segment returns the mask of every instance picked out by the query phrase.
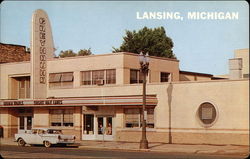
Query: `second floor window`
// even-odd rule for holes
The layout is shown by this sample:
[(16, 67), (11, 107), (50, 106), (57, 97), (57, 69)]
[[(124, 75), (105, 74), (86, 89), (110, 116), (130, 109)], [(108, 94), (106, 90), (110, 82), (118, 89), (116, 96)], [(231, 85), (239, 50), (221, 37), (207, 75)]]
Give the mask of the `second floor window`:
[(86, 71), (82, 72), (82, 84), (85, 85), (91, 85), (91, 71)]
[(143, 75), (140, 71), (140, 70), (131, 69), (130, 72), (130, 84), (137, 83), (142, 83), (143, 81)]
[(103, 82), (104, 78), (104, 70), (95, 70), (97, 71), (92, 71), (92, 79), (93, 85), (98, 84), (101, 82)]
[(10, 90), (11, 94), (10, 92), (10, 98), (15, 99), (21, 99), (30, 98), (30, 76), (23, 76), (21, 77), (10, 77), (9, 81), (10, 83), (11, 88)]
[(116, 71), (113, 69), (109, 69), (111, 70), (106, 70), (106, 83), (109, 84), (115, 84), (116, 82)]
[(73, 76), (73, 72), (68, 72), (66, 73), (53, 73), (49, 74), (49, 84), (50, 88), (72, 88), (73, 86), (73, 80), (74, 80)]
[(112, 84), (116, 84), (116, 70), (114, 69), (110, 69), (106, 70), (100, 70), (86, 71), (82, 71), (82, 83), (80, 84), (85, 85), (97, 85)]
[(170, 80), (170, 73), (166, 72), (161, 72), (160, 76), (161, 82), (169, 82)]

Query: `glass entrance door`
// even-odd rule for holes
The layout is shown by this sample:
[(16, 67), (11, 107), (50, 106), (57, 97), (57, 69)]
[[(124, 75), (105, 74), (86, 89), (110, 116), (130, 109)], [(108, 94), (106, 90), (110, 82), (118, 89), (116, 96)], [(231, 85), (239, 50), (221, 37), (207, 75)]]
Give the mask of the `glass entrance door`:
[(83, 117), (83, 134), (82, 139), (85, 140), (93, 140), (95, 139), (95, 135), (94, 120), (95, 122), (94, 114), (84, 114)]
[(31, 130), (32, 128), (32, 116), (20, 116), (19, 119), (19, 127), (18, 132), (23, 133)]
[(113, 125), (114, 127), (114, 118), (111, 116), (96, 116), (93, 114), (84, 114), (83, 117), (83, 132), (82, 139), (85, 140), (113, 140), (114, 134)]
[(100, 140), (113, 140), (113, 120), (111, 119), (114, 119), (110, 116), (104, 117), (101, 116), (97, 117), (97, 124), (98, 128), (97, 139)]

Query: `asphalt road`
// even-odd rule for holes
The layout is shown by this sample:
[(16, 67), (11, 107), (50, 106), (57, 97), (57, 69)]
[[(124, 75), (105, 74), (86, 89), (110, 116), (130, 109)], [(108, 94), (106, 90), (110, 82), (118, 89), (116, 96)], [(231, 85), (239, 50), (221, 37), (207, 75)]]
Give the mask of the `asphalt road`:
[(47, 159), (54, 158), (58, 158), (62, 159), (67, 158), (97, 158), (101, 159), (108, 158), (108, 159), (121, 158), (150, 159), (155, 159), (159, 158), (166, 159), (200, 159), (200, 158), (205, 159), (239, 159), (244, 157), (236, 156), (215, 156), (199, 154), (175, 154), (171, 153), (149, 152), (127, 151), (106, 150), (88, 149), (73, 147), (55, 147), (47, 148), (39, 146), (28, 146), (24, 147), (5, 145), (0, 145), (0, 153), (3, 158), (20, 158), (24, 159), (29, 158), (37, 158), (35, 159), (42, 158), (49, 158)]

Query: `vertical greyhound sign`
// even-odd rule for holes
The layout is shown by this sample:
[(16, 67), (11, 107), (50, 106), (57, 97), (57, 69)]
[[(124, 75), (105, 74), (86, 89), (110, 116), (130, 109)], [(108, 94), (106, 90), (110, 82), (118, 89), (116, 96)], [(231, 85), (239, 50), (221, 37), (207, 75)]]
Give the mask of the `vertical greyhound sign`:
[(54, 52), (54, 46), (51, 29), (50, 22), (48, 16), (44, 10), (38, 9), (33, 13), (32, 18), (31, 40), (31, 98), (46, 98), (47, 96), (47, 64), (47, 59), (53, 58)]

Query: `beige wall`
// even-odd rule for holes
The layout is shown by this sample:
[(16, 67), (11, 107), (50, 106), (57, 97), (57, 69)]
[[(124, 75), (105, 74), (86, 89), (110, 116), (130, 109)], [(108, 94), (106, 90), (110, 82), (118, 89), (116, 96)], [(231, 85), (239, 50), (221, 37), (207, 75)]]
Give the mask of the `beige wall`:
[(10, 83), (11, 83), (10, 77), (26, 76), (30, 76), (30, 63), (28, 62), (15, 62), (17, 63), (12, 63), (0, 64), (0, 70), (1, 78), (0, 83), (1, 87), (0, 94), (0, 99), (11, 99), (11, 91), (12, 87)]
[(18, 123), (17, 114), (15, 110), (14, 109), (6, 108), (0, 108), (0, 124), (3, 128), (3, 134), (5, 138), (12, 137), (13, 137), (16, 132), (17, 134)]
[[(219, 81), (202, 82), (174, 83), (172, 95), (173, 98), (171, 103), (172, 107), (172, 128), (174, 136), (173, 137), (173, 143), (183, 143), (191, 141), (195, 143), (224, 143), (239, 144), (236, 138), (232, 138), (238, 136), (248, 136), (249, 128), (249, 92), (248, 90), (249, 84), (248, 80), (240, 80), (236, 81), (225, 81), (217, 82)], [(216, 108), (218, 112), (218, 116), (217, 120), (214, 125), (208, 128), (204, 128), (200, 123), (196, 113), (198, 108), (203, 102), (209, 102), (213, 104)], [(184, 137), (179, 134), (189, 132), (189, 135), (194, 134), (192, 138), (181, 139)], [(242, 144), (249, 144), (248, 140), (240, 140)], [(222, 134), (227, 134), (232, 137), (230, 141), (226, 139), (228, 136)], [(206, 137), (212, 133), (214, 137)], [(216, 134), (220, 135), (220, 138), (216, 137), (215, 133)]]

